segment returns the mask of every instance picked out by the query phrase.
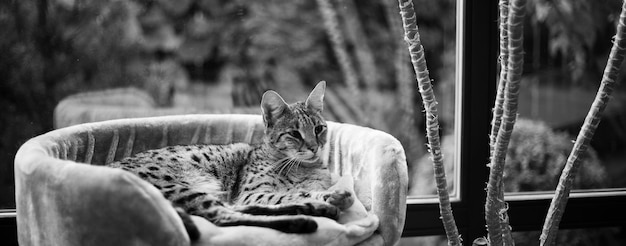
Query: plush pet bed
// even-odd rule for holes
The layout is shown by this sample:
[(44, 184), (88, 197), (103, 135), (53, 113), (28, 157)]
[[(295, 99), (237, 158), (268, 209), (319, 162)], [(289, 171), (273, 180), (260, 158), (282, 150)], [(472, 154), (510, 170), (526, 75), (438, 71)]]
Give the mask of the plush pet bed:
[[(125, 119), (84, 124), (59, 129), (31, 139), (20, 148), (15, 159), (16, 196), (18, 239), (21, 245), (190, 245), (189, 240), (180, 219), (170, 204), (153, 186), (125, 171), (101, 166), (141, 151), (171, 145), (204, 144), (224, 144), (236, 142), (259, 143), (263, 134), (263, 125), (260, 115), (185, 115), (131, 119)], [(354, 189), (359, 201), (340, 217), (340, 223), (324, 218), (316, 218), (320, 227), (314, 234), (287, 234), (265, 228), (247, 227), (218, 227), (199, 217), (192, 217), (200, 228), (203, 237), (195, 245), (393, 245), (398, 242), (404, 225), (406, 204), (407, 175), (405, 155), (401, 145), (395, 138), (383, 132), (353, 125), (328, 122), (328, 143), (324, 148), (325, 158), (338, 180), (336, 185)]]

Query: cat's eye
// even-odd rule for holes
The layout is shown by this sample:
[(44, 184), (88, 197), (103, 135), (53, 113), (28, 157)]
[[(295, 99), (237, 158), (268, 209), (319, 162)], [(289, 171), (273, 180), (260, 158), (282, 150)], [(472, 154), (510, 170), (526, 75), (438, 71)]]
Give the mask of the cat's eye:
[(289, 135), (290, 135), (295, 138), (298, 139), (302, 139), (302, 137), (299, 131), (295, 130), (290, 132), (289, 131)]
[(326, 130), (326, 126), (324, 125), (319, 125), (315, 127), (315, 134), (318, 135), (325, 131)]

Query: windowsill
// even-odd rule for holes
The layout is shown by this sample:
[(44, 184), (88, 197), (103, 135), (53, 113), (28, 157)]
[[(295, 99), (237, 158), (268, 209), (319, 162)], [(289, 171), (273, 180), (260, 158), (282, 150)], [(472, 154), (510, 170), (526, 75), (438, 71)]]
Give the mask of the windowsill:
[(16, 210), (14, 209), (0, 209), (0, 219), (5, 218), (12, 218), (16, 217)]
[[(569, 198), (577, 198), (600, 197), (607, 197), (626, 196), (626, 189), (622, 188), (609, 188), (605, 189), (596, 189), (576, 190), (572, 190), (570, 193)], [(556, 191), (537, 191), (535, 192), (521, 192), (509, 193), (505, 194), (505, 200), (508, 201), (540, 200), (552, 199)]]

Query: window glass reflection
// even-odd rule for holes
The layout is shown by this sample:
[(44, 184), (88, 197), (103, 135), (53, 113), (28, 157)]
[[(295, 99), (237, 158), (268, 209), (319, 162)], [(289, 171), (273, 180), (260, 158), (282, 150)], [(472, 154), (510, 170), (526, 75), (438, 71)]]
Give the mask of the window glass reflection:
[[(417, 171), (424, 167), (429, 170), (431, 163), (423, 160), (426, 153), (420, 102), (413, 72), (403, 38), (397, 3), (385, 1), (203, 1), (197, 0), (173, 2), (163, 1), (75, 1), (69, 0), (47, 1), (24, 0), (0, 2), (0, 51), (4, 55), (0, 62), (0, 109), (6, 117), (0, 117), (0, 160), (0, 208), (14, 208), (13, 158), (20, 145), (30, 138), (59, 127), (105, 119), (193, 113), (258, 113), (261, 94), (268, 89), (277, 90), (289, 103), (303, 98), (318, 81), (328, 81), (325, 110), (327, 120), (363, 125), (389, 132), (401, 141), (406, 150), (413, 181), (430, 174)], [(420, 0), (415, 2), (428, 64), (438, 95), (443, 135), (451, 135), (454, 124), (454, 90), (456, 49), (456, 5), (454, 0), (438, 1)], [(55, 112), (55, 107), (65, 100), (88, 108), (80, 112), (70, 107)], [(421, 185), (412, 182), (411, 194), (420, 193)]]
[[(524, 191), (546, 191), (555, 189), (561, 171), (568, 157), (576, 137), (598, 89), (611, 45), (620, 8), (621, 1), (568, 1), (555, 2), (545, 1), (529, 1), (525, 23), (524, 44), (525, 52), (524, 69), (519, 100), (519, 115), (508, 152), (505, 173), (505, 188), (507, 192)], [(597, 131), (591, 143), (591, 148), (583, 155), (578, 176), (574, 181), (574, 189), (623, 188), (626, 184), (622, 178), (626, 173), (623, 163), (626, 159), (623, 151), (626, 147), (626, 94), (623, 86), (618, 86), (614, 92)], [(621, 74), (620, 81), (625, 77)]]

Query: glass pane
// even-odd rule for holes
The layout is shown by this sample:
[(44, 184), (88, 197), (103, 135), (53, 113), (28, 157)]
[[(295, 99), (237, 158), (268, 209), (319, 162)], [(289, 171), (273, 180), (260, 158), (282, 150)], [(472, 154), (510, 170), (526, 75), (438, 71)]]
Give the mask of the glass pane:
[[(505, 188), (507, 192), (530, 191), (546, 191), (555, 189), (561, 171), (568, 157), (576, 137), (598, 89), (611, 45), (619, 12), (621, 1), (566, 0), (557, 2), (543, 1), (529, 1), (524, 33), (524, 46), (525, 50), (524, 69), (519, 100), (519, 117), (510, 143), (505, 171)], [(626, 187), (625, 175), (626, 147), (626, 87), (618, 86), (614, 92), (597, 131), (591, 143), (591, 147), (584, 155), (574, 189), (620, 188)], [(625, 74), (621, 74), (618, 81), (623, 80)]]
[(400, 239), (399, 246), (443, 246), (448, 245), (447, 241), (445, 236), (436, 235), (434, 236), (427, 236), (409, 237), (405, 237)]
[[(559, 230), (556, 240), (556, 245), (570, 245), (574, 246), (599, 245), (608, 245), (606, 246), (615, 245), (626, 245), (626, 232), (624, 227), (606, 227), (604, 228), (594, 228), (572, 229), (563, 229)], [(541, 233), (540, 231), (529, 231), (527, 232), (513, 232), (513, 238), (517, 246), (518, 245), (539, 245), (539, 237)]]
[[(426, 59), (438, 103), (441, 142), (448, 183), (448, 190), (451, 196), (455, 195), (456, 172), (455, 157), (455, 116), (456, 112), (455, 105), (456, 96), (455, 91), (457, 81), (456, 77), (457, 39), (457, 1), (452, 0), (438, 1), (419, 0), (414, 2), (416, 6), (417, 20), (422, 41), (426, 54)], [(413, 105), (417, 114), (414, 117), (416, 123), (412, 124), (417, 130), (395, 127), (391, 129), (392, 134), (402, 141), (407, 155), (407, 162), (409, 166), (409, 196), (414, 198), (431, 197), (437, 196), (432, 163), (428, 152), (424, 118), (420, 95), (417, 90), (417, 82), (413, 81), (411, 86), (406, 90), (412, 90), (416, 93)], [(398, 93), (401, 97), (406, 98), (406, 94)], [(399, 122), (394, 119), (388, 119), (392, 122)]]
[[(260, 113), (259, 106), (262, 93), (269, 89), (277, 90), (288, 103), (303, 99), (318, 81), (325, 80), (328, 84), (325, 100), (325, 113), (328, 120), (364, 125), (385, 131), (397, 137), (406, 149), (411, 177), (411, 194), (432, 194), (433, 181), (422, 185), (423, 176), (432, 179), (431, 164), (426, 157), (423, 119), (417, 87), (400, 26), (397, 3), (384, 1), (331, 1), (327, 8), (318, 5), (316, 1), (186, 1), (169, 5), (167, 1), (45, 1), (25, 0), (0, 3), (0, 52), (4, 55), (0, 62), (0, 111), (5, 112), (0, 119), (0, 157), (3, 161), (0, 165), (0, 208), (15, 208), (14, 195), (13, 160), (18, 147), (30, 138), (57, 128), (73, 124), (105, 119), (172, 114), (203, 113)], [(416, 0), (422, 40), (439, 102), (445, 153), (453, 151), (451, 140), (454, 125), (456, 5), (454, 0), (438, 1)], [(54, 114), (55, 107), (71, 95), (74, 104), (86, 106), (89, 110), (77, 111), (70, 110), (68, 114)], [(104, 108), (114, 113), (107, 114), (97, 113)]]

